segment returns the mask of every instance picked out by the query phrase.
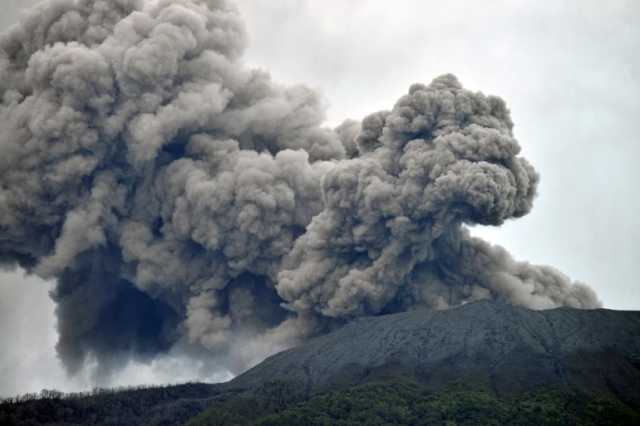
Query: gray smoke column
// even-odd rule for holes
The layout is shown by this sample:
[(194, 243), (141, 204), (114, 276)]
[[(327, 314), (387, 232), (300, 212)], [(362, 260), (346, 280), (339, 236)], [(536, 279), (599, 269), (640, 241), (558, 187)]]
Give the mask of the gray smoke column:
[(479, 299), (496, 298), (537, 309), (565, 306), (592, 308), (600, 305), (590, 288), (574, 283), (555, 270), (514, 261), (506, 251), (469, 236), (465, 224), (497, 225), (530, 212), (539, 176), (519, 153), (508, 111), (502, 99), (464, 90), (452, 74), (436, 78), (429, 86), (414, 84), (390, 111), (375, 112), (361, 122), (347, 121), (334, 130), (322, 127), (324, 108), (321, 98), (307, 87), (277, 85), (266, 72), (243, 68), (240, 58), (245, 44), (245, 29), (234, 6), (222, 0), (51, 0), (31, 10), (0, 39), (0, 264), (21, 266), (43, 278), (55, 278), (60, 355), (71, 373), (94, 360), (107, 372), (119, 359), (148, 359), (173, 348), (207, 354), (235, 372), (267, 354), (333, 328), (357, 316), (382, 314), (424, 306), (441, 309)]

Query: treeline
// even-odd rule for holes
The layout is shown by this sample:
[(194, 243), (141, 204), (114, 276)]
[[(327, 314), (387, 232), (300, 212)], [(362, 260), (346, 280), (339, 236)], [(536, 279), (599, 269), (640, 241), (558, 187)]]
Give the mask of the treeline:
[(151, 386), (142, 386), (106, 389), (100, 388), (87, 392), (65, 393), (54, 390), (44, 390), (38, 393), (30, 393), (6, 399), (0, 403), (0, 425), (6, 426), (17, 425), (32, 426), (50, 424), (87, 425), (170, 425), (184, 423), (210, 405), (212, 399), (219, 395), (220, 391), (217, 385), (198, 383), (188, 383), (183, 385)]
[[(123, 386), (108, 388), (94, 388), (88, 391), (74, 392), (64, 392), (53, 389), (43, 389), (39, 392), (21, 394), (10, 397), (0, 397), (0, 404), (15, 404), (38, 400), (53, 399), (51, 400), (70, 399), (76, 399), (85, 398), (124, 392), (167, 388), (177, 386), (177, 384), (169, 384), (165, 385), (145, 385)], [(199, 383), (193, 382), (189, 382), (185, 385), (198, 385)]]

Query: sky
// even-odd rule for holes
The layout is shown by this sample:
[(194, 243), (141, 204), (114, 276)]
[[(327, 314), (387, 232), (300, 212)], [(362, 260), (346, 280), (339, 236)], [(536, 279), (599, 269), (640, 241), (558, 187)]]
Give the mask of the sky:
[[(524, 156), (533, 164), (542, 177), (532, 213), (496, 229), (475, 227), (473, 233), (505, 247), (518, 259), (555, 266), (573, 279), (585, 282), (595, 290), (607, 309), (640, 309), (640, 248), (640, 202), (636, 194), (640, 171), (636, 165), (640, 150), (640, 3), (634, 1), (561, 1), (555, 2), (505, 1), (477, 4), (460, 1), (441, 2), (410, 0), (394, 2), (354, 0), (279, 0), (239, 0), (251, 42), (244, 58), (248, 65), (269, 70), (275, 80), (288, 84), (303, 83), (322, 91), (327, 104), (327, 125), (337, 125), (346, 118), (360, 119), (372, 111), (387, 109), (415, 82), (429, 83), (434, 77), (447, 72), (455, 73), (466, 88), (503, 97), (509, 106)], [(8, 344), (0, 350), (0, 396), (54, 388), (67, 391), (91, 388), (89, 374), (67, 379), (55, 355), (55, 307), (47, 297), (52, 285), (18, 271), (0, 272), (0, 334)], [(113, 380), (113, 385), (171, 382), (203, 377), (201, 369), (184, 359), (169, 356), (145, 365), (130, 365)], [(3, 0), (0, 31), (18, 20), (19, 11), (35, 1)], [(208, 371), (206, 380), (222, 380), (229, 377)]]

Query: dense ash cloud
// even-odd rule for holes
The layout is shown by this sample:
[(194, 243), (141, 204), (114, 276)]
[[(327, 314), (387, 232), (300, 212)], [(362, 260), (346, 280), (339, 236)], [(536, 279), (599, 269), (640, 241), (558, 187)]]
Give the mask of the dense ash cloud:
[(107, 372), (123, 358), (147, 359), (176, 347), (191, 354), (207, 353), (234, 372), (269, 354), (362, 315), (375, 315), (423, 306), (442, 309), (479, 299), (498, 298), (537, 309), (565, 306), (592, 308), (600, 305), (590, 288), (572, 282), (554, 269), (514, 261), (507, 252), (470, 236), (464, 225), (496, 225), (526, 214), (531, 208), (539, 176), (520, 154), (507, 107), (501, 99), (465, 90), (452, 74), (437, 78), (429, 85), (414, 84), (391, 110), (374, 113), (360, 123), (349, 119), (336, 129), (322, 128), (324, 105), (318, 94), (305, 87), (276, 85), (264, 71), (243, 68), (241, 58), (246, 36), (235, 6), (224, 1), (55, 0), (40, 4), (0, 38), (0, 265), (19, 265), (44, 278), (55, 278), (59, 341), (56, 349), (70, 372), (78, 371), (87, 361), (96, 361)]

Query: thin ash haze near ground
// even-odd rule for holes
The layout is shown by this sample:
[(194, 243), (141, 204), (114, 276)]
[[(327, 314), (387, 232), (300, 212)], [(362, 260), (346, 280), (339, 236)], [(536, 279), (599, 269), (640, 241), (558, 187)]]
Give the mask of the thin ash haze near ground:
[(521, 154), (507, 106), (500, 98), (467, 90), (449, 73), (424, 84), (408, 84), (400, 99), (358, 121), (348, 119), (332, 129), (324, 126), (324, 100), (311, 88), (274, 82), (266, 71), (253, 69), (241, 60), (247, 39), (243, 22), (234, 5), (225, 1), (58, 1), (43, 2), (0, 39), (0, 90), (3, 95), (0, 117), (0, 262), (9, 268), (18, 266), (39, 277), (53, 281), (58, 333), (57, 352), (68, 373), (106, 384), (128, 361), (145, 362), (161, 359), (177, 372), (194, 360), (205, 371), (239, 373), (268, 354), (330, 330), (358, 316), (382, 314), (416, 308), (444, 309), (474, 300), (495, 298), (536, 309), (564, 306), (591, 308), (601, 305), (593, 291), (552, 268), (515, 261), (505, 250), (469, 235), (467, 225), (496, 225), (528, 214), (536, 194), (538, 175)]

